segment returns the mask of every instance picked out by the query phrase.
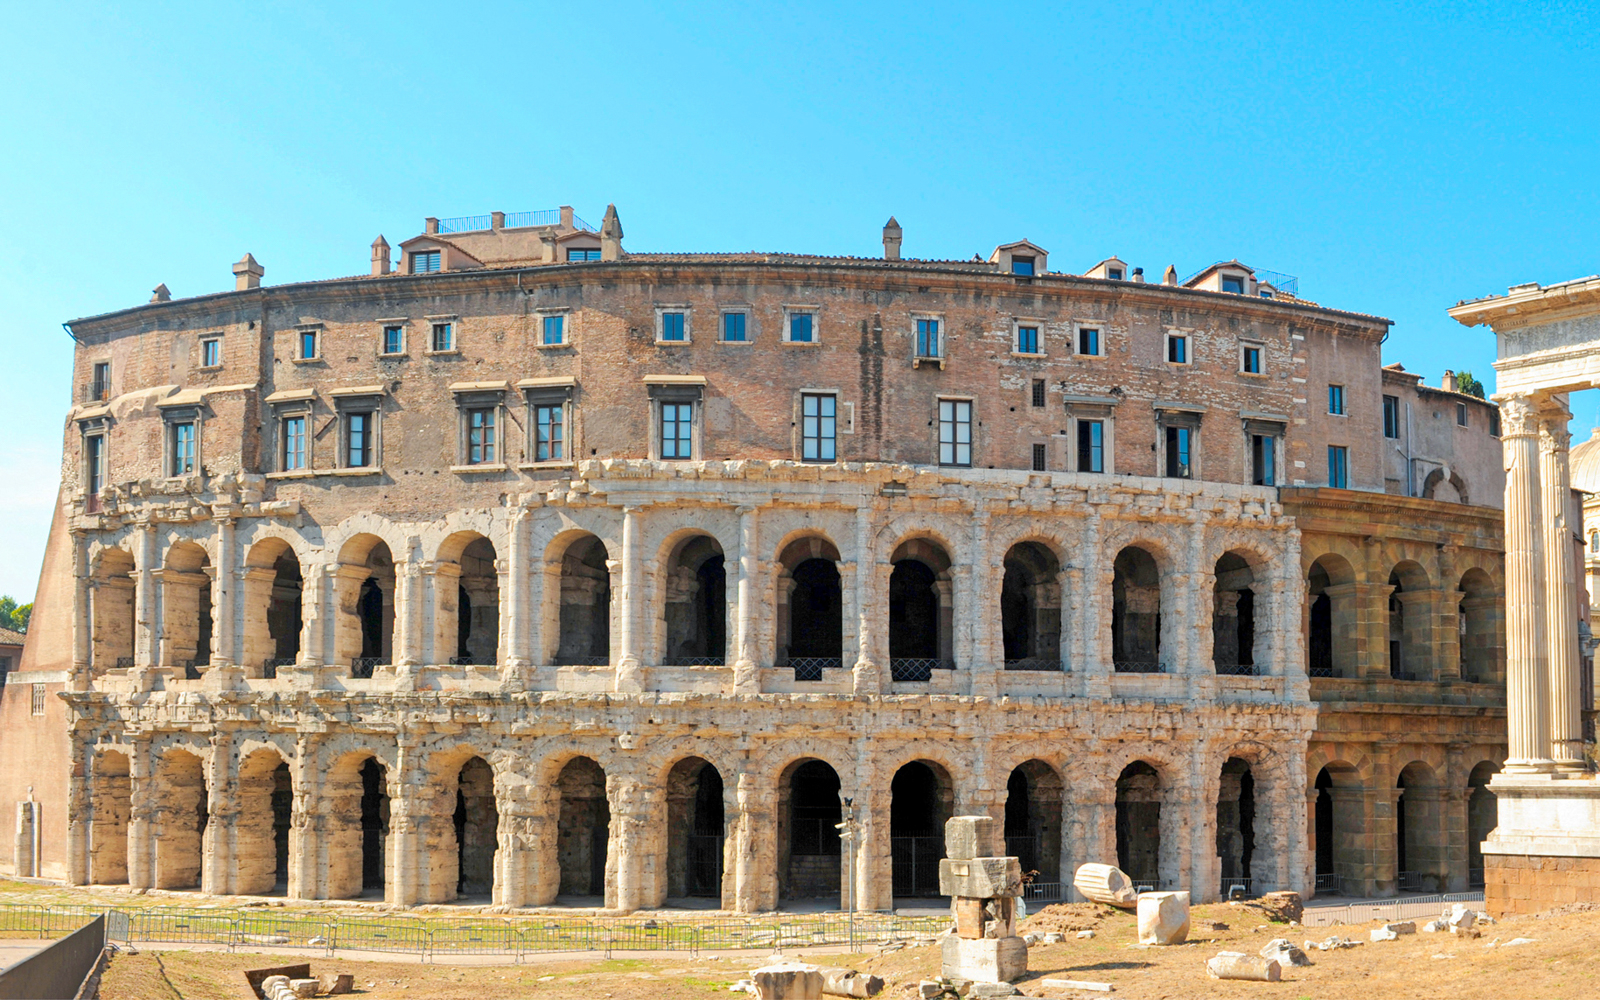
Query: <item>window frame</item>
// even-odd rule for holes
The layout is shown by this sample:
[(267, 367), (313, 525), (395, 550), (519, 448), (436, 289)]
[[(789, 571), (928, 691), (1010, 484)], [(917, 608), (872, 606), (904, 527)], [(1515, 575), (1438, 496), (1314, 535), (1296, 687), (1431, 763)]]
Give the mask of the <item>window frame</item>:
[[(182, 478), (195, 475), (200, 467), (199, 436), (199, 420), (197, 415), (170, 417), (167, 421), (167, 478)], [(183, 448), (187, 436), (187, 455)], [(183, 428), (188, 428), (188, 435), (183, 434)]]
[[(652, 460), (666, 462), (701, 461), (705, 458), (704, 423), (704, 381), (673, 381), (647, 382), (650, 404), (650, 456)], [(675, 406), (684, 405), (689, 406), (689, 456), (667, 456), (663, 434), (666, 422), (664, 408), (669, 405)]]
[[(450, 470), (459, 473), (473, 473), (503, 471), (507, 468), (505, 427), (506, 427), (505, 383), (466, 384), (453, 387), (457, 412), (457, 444), (456, 463)], [(491, 414), (493, 441), (489, 444), (493, 449), (493, 457), (472, 461), (473, 414), (486, 411)]]
[[(1177, 331), (1167, 331), (1165, 337), (1164, 359), (1166, 364), (1186, 367), (1192, 365), (1192, 354), (1190, 350), (1190, 338), (1187, 332)], [(1177, 359), (1173, 357), (1175, 344), (1179, 347), (1182, 357)]]
[[(977, 468), (977, 430), (979, 426), (976, 410), (976, 398), (968, 396), (941, 396), (935, 397), (934, 424), (936, 431), (934, 438), (935, 457), (940, 468)], [(947, 405), (951, 408), (950, 431), (951, 441), (945, 441), (945, 409)], [(959, 441), (959, 430), (963, 424), (966, 428), (966, 442)], [(960, 450), (964, 445), (966, 449), (966, 461), (960, 461), (961, 454)], [(946, 444), (950, 446), (950, 460), (946, 461)], [(964, 407), (965, 420), (959, 419)]]
[[(1243, 421), (1244, 449), (1244, 463), (1249, 476), (1250, 485), (1265, 488), (1274, 488), (1282, 486), (1283, 458), (1283, 442), (1286, 436), (1287, 424), (1278, 420), (1254, 419), (1248, 418)], [(1265, 453), (1271, 482), (1258, 482), (1260, 469), (1259, 456)], [(1268, 451), (1258, 452), (1257, 439), (1263, 440)]]
[[(340, 467), (347, 469), (371, 469), (381, 464), (378, 459), (376, 444), (377, 422), (377, 412), (361, 407), (341, 411), (340, 418), (341, 447), (340, 454)], [(360, 433), (363, 437), (361, 462), (355, 461), (355, 423), (359, 419), (365, 423)]]
[[(565, 307), (535, 309), (532, 313), (537, 322), (537, 329), (533, 332), (534, 348), (538, 350), (555, 350), (568, 349), (574, 346), (573, 326), (571, 322), (571, 310)], [(555, 342), (546, 342), (546, 336), (552, 321), (556, 322), (561, 338)]]
[[(674, 400), (662, 400), (657, 407), (657, 435), (662, 461), (694, 461), (696, 456), (695, 443), (696, 404), (692, 401)], [(668, 444), (669, 439), (668, 432), (669, 424), (672, 429), (670, 455)], [(681, 449), (687, 449), (687, 453), (682, 453)]]
[[(655, 308), (655, 342), (657, 346), (678, 346), (692, 343), (690, 308), (687, 304), (657, 304)], [(668, 316), (677, 316), (680, 336), (675, 338), (668, 337)]]
[[(842, 408), (837, 391), (824, 389), (802, 389), (797, 392), (797, 459), (805, 464), (834, 464), (840, 461), (838, 444)], [(822, 431), (823, 421), (831, 421), (833, 433), (823, 436)], [(806, 412), (810, 401), (818, 401), (818, 412), (814, 414)], [(817, 455), (807, 455), (809, 445), (814, 439), (817, 443)], [(821, 413), (823, 400), (832, 405), (832, 414)], [(808, 433), (812, 420), (816, 422), (817, 434)], [(832, 455), (821, 454), (825, 442)]]
[(1103, 474), (1107, 471), (1106, 454), (1108, 417), (1082, 417), (1073, 419), (1073, 437), (1074, 471), (1095, 474)]
[(96, 496), (104, 489), (109, 480), (109, 460), (108, 456), (109, 438), (108, 429), (103, 424), (84, 428), (82, 433), (83, 449), (85, 496)]
[(112, 368), (110, 359), (91, 362), (91, 372), (90, 391), (92, 398), (88, 402), (101, 402), (109, 399)]
[[(814, 347), (820, 344), (820, 306), (785, 305), (781, 343), (803, 347)], [(802, 341), (792, 339), (794, 318), (798, 316), (809, 316), (810, 340)]]
[[(1014, 317), (1012, 323), (1011, 353), (1015, 356), (1030, 358), (1041, 358), (1047, 356), (1044, 333), (1045, 325), (1042, 321), (1029, 317)], [(1034, 350), (1024, 350), (1022, 330), (1032, 330)]]
[[(724, 344), (747, 345), (754, 341), (753, 318), (752, 311), (747, 307), (724, 307), (719, 310), (718, 335), (718, 342)], [(741, 332), (744, 338), (737, 340), (733, 340), (726, 338), (728, 321), (730, 316), (739, 316), (741, 320)]]
[[(598, 262), (602, 260), (602, 249), (591, 247), (567, 247), (565, 250), (563, 263), (579, 263)], [(583, 255), (577, 259), (573, 257), (574, 252)]]
[[(1198, 481), (1203, 478), (1202, 457), (1201, 453), (1203, 412), (1162, 405), (1157, 411), (1159, 463), (1157, 477)], [(1172, 451), (1174, 438), (1184, 443), (1183, 454), (1188, 461), (1179, 463), (1177, 454)]]
[[(941, 368), (946, 357), (946, 350), (944, 318), (942, 313), (914, 312), (910, 314), (912, 326), (912, 354), (914, 368), (924, 362), (938, 362)], [(930, 334), (932, 339), (932, 352), (926, 350)]]
[(1328, 383), (1328, 416), (1348, 416), (1347, 403), (1344, 384)]
[[(571, 453), (569, 420), (567, 415), (568, 407), (565, 400), (555, 401), (536, 401), (529, 404), (530, 415), (529, 430), (531, 438), (530, 451), (530, 464), (538, 465), (551, 464), (566, 464)], [(541, 442), (541, 432), (546, 425), (542, 418), (545, 413), (553, 414), (553, 419), (548, 420), (548, 425), (554, 432)], [(539, 452), (541, 447), (549, 449), (552, 453), (541, 456)]]
[[(445, 262), (443, 248), (434, 248), (423, 250), (415, 250), (407, 252), (407, 273), (414, 275), (439, 273), (443, 271)], [(434, 266), (419, 269), (418, 264), (419, 258), (429, 259)]]
[(1037, 409), (1046, 408), (1048, 404), (1048, 380), (1041, 378), (1031, 379), (1030, 392), (1030, 407)]
[[(1328, 453), (1327, 480), (1329, 488), (1349, 489), (1348, 447), (1343, 445), (1328, 444)], [(1337, 468), (1338, 476), (1334, 475)]]
[(1383, 438), (1390, 440), (1400, 440), (1400, 398), (1394, 395), (1384, 394), (1382, 398), (1383, 410)]
[(222, 354), (222, 334), (212, 334), (201, 337), (199, 342), (200, 352), (200, 362), (197, 367), (201, 370), (219, 370), (223, 367)]
[[(310, 471), (311, 466), (312, 450), (309, 430), (310, 410), (296, 410), (291, 412), (284, 412), (277, 415), (278, 434), (277, 461), (277, 471), (289, 473)], [(300, 445), (298, 459), (298, 464), (290, 464), (290, 443), (291, 439), (289, 427), (291, 422), (298, 422), (300, 426)]]
[[(407, 352), (409, 337), (408, 323), (404, 320), (379, 320), (378, 325), (378, 356), (382, 358), (394, 358), (406, 356)], [(389, 351), (388, 335), (391, 330), (398, 331), (398, 350)]]
[(1461, 401), (1457, 401), (1456, 406), (1456, 426), (1464, 428), (1470, 428), (1470, 419), (1468, 407), (1466, 403)]
[[(574, 400), (576, 381), (562, 376), (527, 380), (518, 384), (524, 408), (524, 434), (522, 468), (542, 468), (569, 467), (574, 463), (579, 447), (577, 422), (578, 415)], [(557, 409), (559, 418), (561, 456), (542, 459), (538, 457), (539, 444), (539, 411), (546, 408)]]
[[(1073, 340), (1073, 352), (1076, 357), (1105, 357), (1107, 349), (1105, 327), (1097, 323), (1074, 323)], [(1084, 345), (1084, 337), (1086, 333), (1093, 335), (1095, 351), (1087, 352), (1082, 349)]]
[[(1238, 347), (1238, 368), (1239, 374), (1255, 377), (1266, 377), (1266, 347), (1265, 342), (1240, 340)], [(1255, 370), (1251, 370), (1248, 363), (1253, 352), (1256, 365)]]
[[(1027, 277), (1035, 277), (1038, 273), (1038, 255), (1021, 254), (1010, 254), (1009, 259), (1009, 273), (1014, 276)], [(1019, 268), (1025, 266), (1025, 270)]]
[[(466, 434), (465, 447), (462, 457), (464, 465), (476, 467), (500, 466), (502, 445), (497, 436), (499, 428), (498, 414), (500, 407), (495, 404), (483, 405), (469, 405), (463, 408)], [(474, 458), (474, 449), (479, 449), (480, 455)], [(480, 436), (475, 443), (474, 435)]]
[[(446, 355), (459, 353), (459, 334), (456, 328), (457, 322), (454, 317), (429, 318), (429, 330), (426, 355)], [(447, 346), (440, 347), (440, 330), (444, 330), (448, 338)]]
[[(1243, 295), (1247, 293), (1248, 277), (1242, 275), (1223, 273), (1219, 275), (1219, 289), (1222, 293)], [(1227, 287), (1231, 281), (1239, 285), (1236, 289)]]
[(1037, 472), (1049, 472), (1048, 444), (1043, 442), (1032, 442), (1030, 471)]
[(34, 682), (31, 687), (30, 696), (30, 715), (34, 717), (42, 717), (46, 715), (47, 695), (47, 684), (40, 682)]
[[(324, 339), (324, 329), (320, 325), (302, 325), (295, 327), (295, 340), (292, 355), (292, 362), (299, 364), (309, 364), (322, 362), (325, 348)], [(308, 354), (306, 349), (309, 342), (312, 352)]]

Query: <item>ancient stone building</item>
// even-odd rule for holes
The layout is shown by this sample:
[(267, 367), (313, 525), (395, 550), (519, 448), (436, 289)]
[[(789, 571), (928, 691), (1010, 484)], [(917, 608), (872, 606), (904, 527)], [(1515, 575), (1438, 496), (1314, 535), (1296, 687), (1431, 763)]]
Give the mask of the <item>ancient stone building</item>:
[[(1230, 261), (1157, 283), (1113, 257), (1078, 275), (1049, 269), (1046, 250), (1022, 240), (971, 262), (902, 259), (900, 226), (885, 227), (882, 258), (624, 252), (614, 211), (597, 233), (566, 210), (429, 222), (391, 272), (389, 244), (374, 242), (370, 275), (270, 287), (252, 256), (235, 264), (236, 288), (70, 322), (77, 358), (61, 493), (26, 656), (0, 707), (0, 797), (17, 802), (36, 784), (43, 850), (12, 865), (83, 882), (332, 899), (376, 894), (400, 904), (470, 898), (514, 906), (587, 901), (625, 910), (701, 895), (747, 912), (844, 892), (839, 822), (854, 821), (859, 905), (936, 892), (944, 819), (988, 812), (1040, 883), (1066, 882), (1077, 863), (1115, 860), (1138, 881), (1214, 898), (1232, 885), (1386, 893), (1402, 886), (1464, 888), (1492, 802), (1480, 788), (1505, 755), (1498, 467), (1452, 458), (1444, 482), (1392, 488), (1379, 349), (1388, 321), (1297, 299), (1292, 281)], [(1456, 456), (1492, 451), (1492, 408), (1475, 401)]]

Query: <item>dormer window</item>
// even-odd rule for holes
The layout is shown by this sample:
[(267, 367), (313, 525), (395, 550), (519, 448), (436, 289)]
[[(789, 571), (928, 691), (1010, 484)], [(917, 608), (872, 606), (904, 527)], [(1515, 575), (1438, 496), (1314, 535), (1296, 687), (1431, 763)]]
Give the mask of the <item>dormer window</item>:
[(1124, 280), (1124, 272), (1122, 268), (1114, 267), (1107, 268), (1107, 278), (1110, 280)]
[(1222, 291), (1226, 293), (1239, 294), (1244, 294), (1244, 278), (1240, 276), (1222, 275), (1221, 282)]
[(567, 248), (566, 253), (566, 261), (571, 262), (592, 262), (601, 260), (601, 250), (597, 248)]
[(1030, 256), (1014, 255), (1011, 259), (1011, 274), (1025, 276), (1034, 276), (1036, 257)]
[(440, 250), (414, 251), (410, 256), (410, 271), (414, 274), (434, 273), (440, 271), (442, 262)]

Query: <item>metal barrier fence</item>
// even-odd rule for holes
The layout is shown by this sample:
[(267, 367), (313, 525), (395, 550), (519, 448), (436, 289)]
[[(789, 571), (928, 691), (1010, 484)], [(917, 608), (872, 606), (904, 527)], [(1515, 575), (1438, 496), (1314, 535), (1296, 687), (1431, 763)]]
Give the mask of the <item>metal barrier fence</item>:
[(1302, 924), (1308, 927), (1319, 927), (1337, 924), (1353, 924), (1376, 920), (1390, 921), (1438, 916), (1453, 903), (1482, 903), (1486, 895), (1480, 891), (1474, 892), (1404, 897), (1397, 897), (1393, 899), (1353, 903), (1343, 906), (1309, 906), (1303, 911)]
[(108, 938), (135, 943), (210, 945), (236, 952), (268, 947), (313, 950), (332, 958), (337, 951), (374, 952), (413, 955), (426, 962), (466, 955), (507, 957), (518, 963), (535, 953), (639, 951), (703, 951), (931, 940), (949, 927), (948, 916), (905, 917), (873, 912), (768, 918), (724, 918), (690, 922), (577, 918), (542, 915), (496, 920), (439, 920), (430, 915), (390, 920), (332, 920), (307, 914), (255, 912), (232, 916), (223, 912), (189, 911), (162, 908), (132, 911), (76, 906), (51, 907), (0, 905), (0, 933), (21, 931), (44, 938), (61, 936), (104, 914), (108, 919)]

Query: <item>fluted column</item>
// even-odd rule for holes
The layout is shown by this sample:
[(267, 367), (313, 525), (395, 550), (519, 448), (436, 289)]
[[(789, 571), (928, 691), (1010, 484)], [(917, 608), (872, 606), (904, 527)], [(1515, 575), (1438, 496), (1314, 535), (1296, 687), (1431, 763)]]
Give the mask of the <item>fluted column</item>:
[(637, 693), (643, 690), (640, 649), (644, 632), (639, 604), (642, 596), (642, 562), (640, 550), (640, 516), (638, 507), (624, 507), (623, 523), (621, 583), (618, 606), (620, 653), (615, 672), (615, 690), (620, 693)]
[(1539, 479), (1539, 420), (1531, 398), (1514, 394), (1502, 400), (1502, 444), (1506, 477), (1504, 513), (1507, 623), (1507, 695), (1508, 757), (1504, 769), (1507, 773), (1537, 773), (1551, 770), (1554, 765), (1549, 756), (1549, 686), (1543, 546), (1542, 507)]
[(759, 679), (757, 671), (756, 626), (756, 578), (758, 574), (758, 548), (756, 507), (742, 505), (739, 509), (739, 552), (737, 586), (737, 642), (733, 676), (734, 694), (759, 694)]
[(1545, 557), (1544, 562), (1546, 637), (1549, 648), (1551, 755), (1561, 771), (1587, 771), (1582, 738), (1580, 665), (1577, 636), (1577, 602), (1572, 530), (1568, 518), (1571, 494), (1568, 457), (1570, 411), (1560, 399), (1553, 399), (1540, 411), (1540, 479)]

